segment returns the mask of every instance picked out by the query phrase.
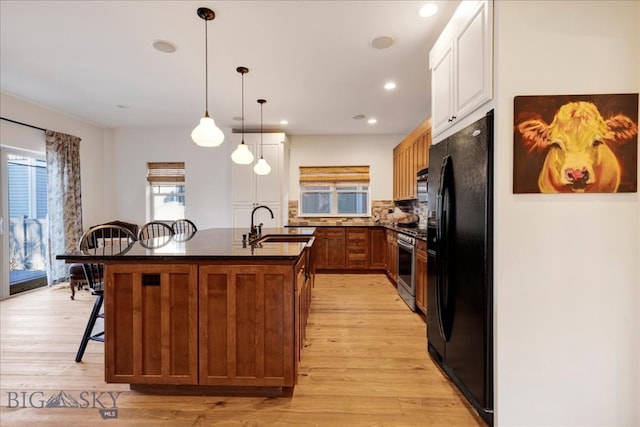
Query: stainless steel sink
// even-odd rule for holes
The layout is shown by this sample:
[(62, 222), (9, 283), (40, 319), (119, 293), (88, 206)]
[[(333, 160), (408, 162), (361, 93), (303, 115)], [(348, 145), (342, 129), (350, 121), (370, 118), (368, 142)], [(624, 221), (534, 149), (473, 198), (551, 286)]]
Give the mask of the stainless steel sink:
[(301, 235), (265, 235), (256, 240), (255, 239), (255, 243), (291, 243), (302, 242), (306, 243), (313, 238), (313, 236)]

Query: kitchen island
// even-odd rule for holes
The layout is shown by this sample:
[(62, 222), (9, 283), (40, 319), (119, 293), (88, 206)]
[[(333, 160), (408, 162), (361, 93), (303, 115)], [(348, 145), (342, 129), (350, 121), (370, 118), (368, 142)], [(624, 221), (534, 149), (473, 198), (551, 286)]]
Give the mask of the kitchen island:
[(177, 235), (170, 239), (136, 242), (122, 254), (115, 256), (99, 256), (88, 253), (74, 253), (57, 256), (69, 263), (99, 261), (105, 265), (105, 380), (109, 383), (129, 383), (132, 389), (146, 390), (150, 385), (155, 390), (171, 391), (185, 389), (205, 392), (212, 387), (235, 389), (249, 387), (277, 387), (287, 390), (295, 385), (313, 282), (310, 253), (314, 240), (314, 228), (276, 228), (263, 230), (262, 237), (252, 244), (243, 241), (244, 229), (214, 229), (200, 230), (190, 237)]

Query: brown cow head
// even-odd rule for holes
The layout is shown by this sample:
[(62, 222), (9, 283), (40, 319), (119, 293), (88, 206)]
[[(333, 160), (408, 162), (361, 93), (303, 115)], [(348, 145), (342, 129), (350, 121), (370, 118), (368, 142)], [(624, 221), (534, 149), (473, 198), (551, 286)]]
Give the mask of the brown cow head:
[[(598, 173), (605, 167), (612, 169), (606, 173), (616, 175), (615, 188), (609, 188), (604, 191), (616, 191), (619, 183), (620, 167), (610, 147), (626, 142), (637, 134), (637, 125), (625, 115), (618, 115), (607, 120), (603, 118), (594, 104), (590, 102), (572, 102), (561, 106), (550, 125), (539, 119), (526, 120), (520, 123), (517, 127), (521, 134), (524, 142), (531, 150), (549, 148), (544, 166), (552, 170), (542, 170), (539, 182), (542, 191), (585, 191), (585, 188), (597, 183), (599, 179)], [(547, 174), (545, 180), (552, 188), (543, 188), (543, 174)], [(612, 181), (608, 175), (607, 182)]]

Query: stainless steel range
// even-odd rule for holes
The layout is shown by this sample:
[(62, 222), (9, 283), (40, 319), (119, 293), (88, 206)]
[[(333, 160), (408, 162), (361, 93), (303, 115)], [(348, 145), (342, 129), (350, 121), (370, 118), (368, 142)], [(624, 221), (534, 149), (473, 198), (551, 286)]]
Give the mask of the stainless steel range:
[[(412, 311), (416, 311), (415, 294), (415, 237), (399, 231), (398, 235), (398, 282), (397, 291), (399, 295), (405, 302)], [(415, 234), (415, 231), (411, 230), (411, 234)]]

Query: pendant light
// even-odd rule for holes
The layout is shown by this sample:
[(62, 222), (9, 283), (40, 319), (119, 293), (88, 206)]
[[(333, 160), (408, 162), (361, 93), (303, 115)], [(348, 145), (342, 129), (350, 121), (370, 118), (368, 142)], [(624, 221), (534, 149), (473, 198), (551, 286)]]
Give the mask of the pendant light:
[(205, 21), (205, 115), (200, 120), (199, 125), (194, 128), (191, 134), (191, 138), (197, 145), (205, 147), (215, 147), (220, 145), (224, 139), (224, 134), (216, 125), (213, 119), (209, 116), (208, 107), (208, 49), (207, 22), (215, 18), (215, 13), (211, 10), (207, 8), (197, 8), (197, 15)]
[(259, 175), (266, 175), (270, 173), (271, 169), (270, 165), (267, 162), (263, 157), (263, 105), (267, 101), (264, 99), (258, 99), (257, 101), (260, 105), (261, 114), (260, 117), (260, 158), (253, 168), (255, 173)]
[(242, 138), (241, 142), (236, 149), (231, 155), (233, 162), (239, 164), (249, 164), (253, 161), (254, 157), (253, 155), (244, 141), (244, 76), (249, 70), (245, 67), (239, 67), (235, 70), (242, 75), (242, 99), (241, 103), (242, 107)]

